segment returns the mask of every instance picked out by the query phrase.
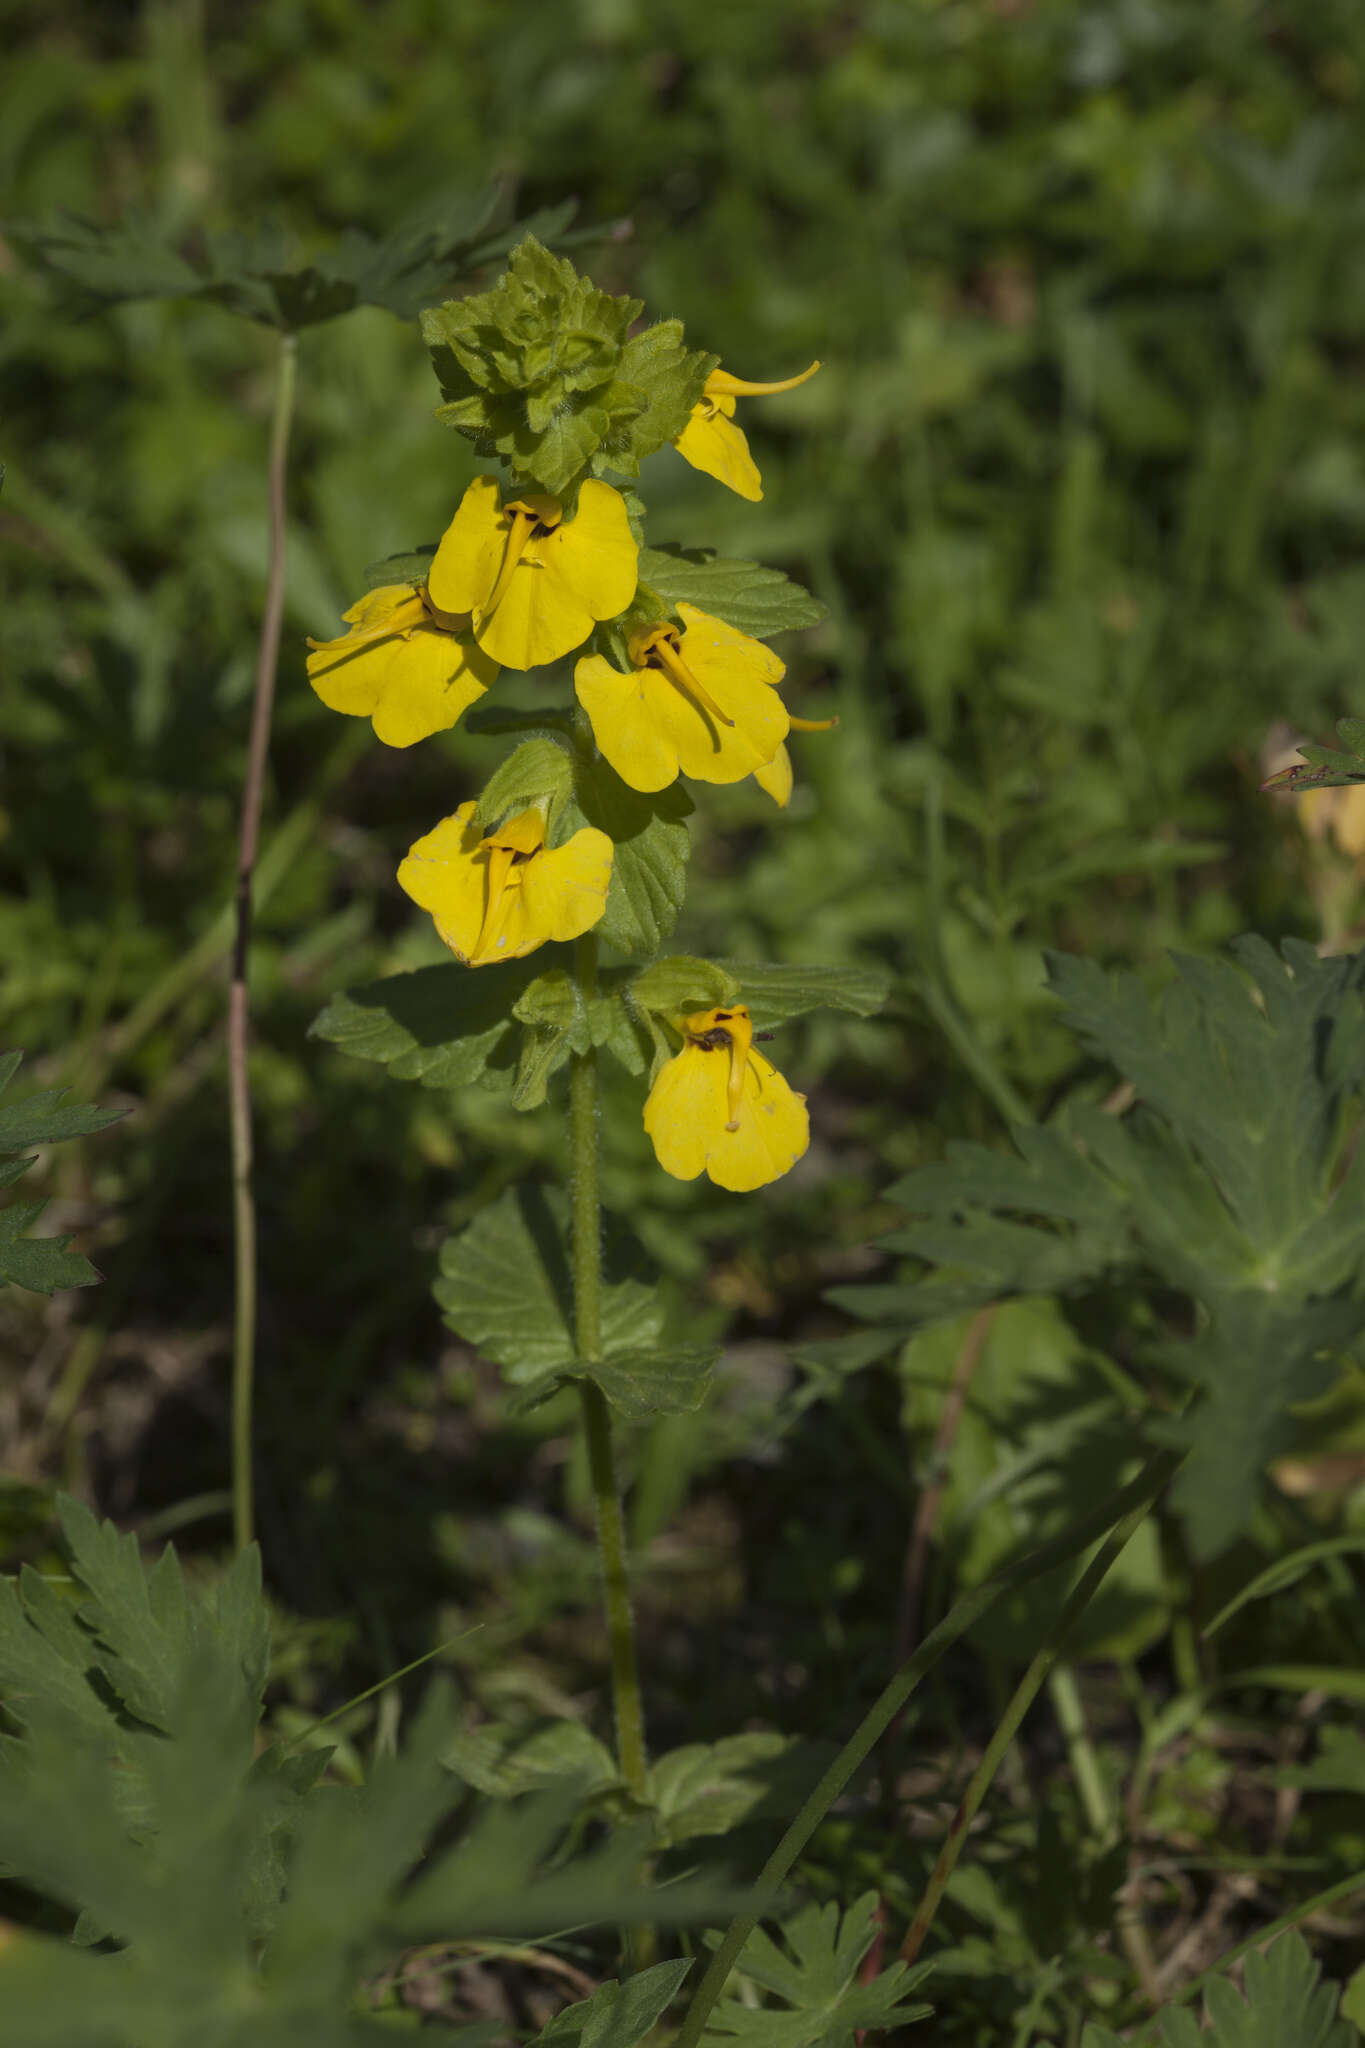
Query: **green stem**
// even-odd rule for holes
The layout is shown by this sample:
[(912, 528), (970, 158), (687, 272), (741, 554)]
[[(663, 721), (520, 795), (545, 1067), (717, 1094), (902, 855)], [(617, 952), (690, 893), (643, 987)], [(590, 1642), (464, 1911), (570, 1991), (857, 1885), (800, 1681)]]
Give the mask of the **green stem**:
[(938, 1661), (1002, 1596), (1063, 1564), (1104, 1535), (1118, 1517), (1142, 1516), (1179, 1467), (1180, 1454), (1164, 1451), (1154, 1454), (1133, 1481), (1052, 1540), (1005, 1567), (956, 1602), (949, 1614), (929, 1633), (887, 1686), (807, 1797), (758, 1876), (755, 1909), (734, 1919), (697, 1988), (672, 2048), (696, 2048), (710, 2014), (747, 1939), (819, 1825), (877, 1743), (889, 1723)]
[(916, 1960), (976, 1816), (1002, 1760), (1040, 1689), (1055, 1669), (1070, 1632), (1109, 1571), (1150, 1510), (1152, 1495), (1137, 1502), (1109, 1533), (1082, 1574), (1052, 1629), (1029, 1665), (994, 1732), (956, 1812), (923, 1895), (900, 1948), (900, 1958), (909, 1964)]
[[(634, 1626), (627, 1571), (625, 1534), (608, 1403), (595, 1380), (580, 1381), (582, 1415), (596, 1510), (597, 1539), (603, 1577), (619, 1767), (627, 1789), (642, 1802), (646, 1791), (646, 1748)], [(570, 1131), (573, 1168), (572, 1247), (576, 1347), (580, 1358), (590, 1363), (601, 1359), (601, 1224), (598, 1167), (598, 1081), (596, 1048), (572, 1055), (570, 1075)], [(597, 936), (591, 932), (578, 939), (575, 966), (578, 991), (585, 1005), (596, 994)]]
[(253, 1134), (248, 1059), (249, 1021), (248, 977), (253, 891), (284, 601), (287, 459), (296, 380), (297, 341), (291, 332), (280, 336), (269, 458), (269, 549), (266, 597), (260, 632), (252, 714), (240, 824), (236, 898), (236, 927), (228, 1010), (229, 1115), (234, 1235), (234, 1325), (231, 1404), (232, 1482), (234, 1541), (239, 1552), (253, 1539), (252, 1426), (257, 1310), (256, 1216), (252, 1175)]

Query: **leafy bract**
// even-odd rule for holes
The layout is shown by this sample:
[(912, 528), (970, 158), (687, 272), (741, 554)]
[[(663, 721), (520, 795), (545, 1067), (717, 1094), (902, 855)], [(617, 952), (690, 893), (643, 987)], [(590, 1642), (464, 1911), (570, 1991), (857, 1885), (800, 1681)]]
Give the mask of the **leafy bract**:
[(868, 964), (837, 966), (797, 964), (793, 965), (721, 960), (714, 965), (738, 984), (739, 997), (749, 1009), (756, 1029), (778, 1024), (822, 1006), (864, 1017), (872, 1015), (883, 1006), (889, 992), (891, 977), (883, 968)]
[(664, 321), (631, 338), (628, 330), (643, 308), (640, 301), (604, 293), (529, 235), (512, 254), (507, 271), (491, 291), (426, 310), (421, 324), (445, 401), (437, 416), (471, 438), (479, 454), (503, 456), (517, 477), (563, 499), (587, 473), (611, 469), (635, 476), (642, 458), (680, 432), (716, 358), (685, 350), (679, 322)]
[(783, 1948), (760, 1927), (750, 1936), (739, 1956), (737, 1970), (784, 2004), (757, 2008), (729, 1995), (714, 2010), (702, 2040), (721, 2039), (749, 2044), (749, 2048), (850, 2048), (862, 2030), (905, 2026), (932, 2013), (931, 2007), (908, 1997), (932, 1969), (927, 1962), (911, 1968), (898, 1961), (865, 1984), (858, 1981), (858, 1967), (876, 1936), (877, 1895), (869, 1891), (841, 1916), (837, 1903), (807, 1905), (782, 1923)]
[(478, 822), (486, 827), (538, 802), (552, 814), (555, 802), (567, 793), (572, 783), (572, 764), (566, 748), (551, 737), (540, 736), (524, 741), (507, 756), (491, 776), (479, 798), (475, 814)]
[(403, 319), (414, 319), (422, 307), (502, 256), (527, 227), (560, 242), (575, 209), (572, 201), (547, 208), (520, 223), (498, 224), (502, 188), (490, 187), (473, 194), (454, 192), (431, 197), (378, 238), (353, 227), (331, 246), (302, 261), (284, 229), (268, 224), (248, 233), (204, 234), (188, 253), (167, 242), (151, 218), (131, 209), (120, 222), (106, 226), (66, 213), (49, 222), (8, 222), (5, 234), (34, 259), (63, 277), (83, 298), (107, 304), (139, 298), (200, 298), (265, 324), (291, 332), (345, 314), (360, 305), (379, 305)]
[(714, 550), (699, 548), (687, 549), (671, 544), (642, 550), (639, 561), (639, 580), (670, 606), (682, 600), (754, 638), (763, 639), (779, 632), (810, 627), (826, 616), (827, 608), (781, 571), (746, 560), (719, 557)]
[(1202, 1395), (1185, 1419), (1161, 1428), (1190, 1451), (1174, 1492), (1201, 1555), (1221, 1550), (1245, 1523), (1260, 1470), (1290, 1441), (1291, 1408), (1325, 1390), (1340, 1352), (1365, 1326), (1365, 1253), (1358, 1224), (1365, 1187), (1365, 1154), (1338, 1171), (1345, 1117), (1365, 1080), (1365, 960), (1319, 957), (1311, 947), (1287, 940), (1281, 959), (1255, 937), (1234, 947), (1239, 963), (1180, 958), (1175, 985), (1155, 1005), (1132, 975), (1108, 977), (1093, 963), (1053, 956), (1049, 968), (1068, 1023), (1089, 1050), (1114, 1063), (1136, 1089), (1139, 1106), (1123, 1119), (1080, 1105), (1048, 1128), (1015, 1132), (1015, 1159), (972, 1144), (950, 1147), (947, 1163), (913, 1172), (891, 1192), (922, 1219), (886, 1241), (939, 1269), (921, 1282), (837, 1290), (833, 1298), (865, 1317), (909, 1327), (1013, 1294), (1076, 1291), (1121, 1274), (1183, 1290), (1205, 1311), (1194, 1336), (1164, 1345), (1158, 1362)]
[(429, 1088), (463, 1086), (477, 1080), (488, 1086), (509, 1085), (515, 1053), (515, 1003), (543, 965), (546, 948), (533, 958), (471, 969), (454, 962), (387, 978), (334, 996), (310, 1028), (310, 1033), (353, 1056), (383, 1064), (399, 1079), (417, 1080)]
[(694, 807), (679, 783), (649, 795), (632, 789), (604, 760), (578, 763), (574, 797), (566, 806), (561, 828), (566, 834), (586, 824), (605, 832), (614, 842), (613, 867), (605, 911), (596, 929), (607, 942), (624, 953), (652, 955), (675, 924), (685, 891), (685, 869), (691, 846), (685, 820)]
[[(33, 1166), (36, 1155), (23, 1156), (29, 1148), (99, 1132), (123, 1113), (63, 1102), (67, 1090), (43, 1090), (25, 1101), (0, 1107), (0, 1188), (11, 1186)], [(46, 1206), (45, 1200), (12, 1203), (0, 1212), (0, 1285), (13, 1284), (49, 1294), (59, 1287), (90, 1285), (99, 1279), (99, 1273), (82, 1255), (68, 1251), (69, 1236), (35, 1239), (26, 1235)], [(0, 1057), (0, 1094), (6, 1090), (18, 1070), (24, 1055), (14, 1050)]]
[(449, 1325), (505, 1370), (509, 1383), (540, 1398), (566, 1379), (590, 1377), (623, 1413), (636, 1416), (694, 1409), (704, 1398), (716, 1352), (699, 1347), (661, 1348), (662, 1309), (655, 1288), (637, 1275), (632, 1247), (608, 1239), (601, 1302), (602, 1358), (590, 1361), (579, 1356), (574, 1329), (571, 1269), (565, 1234), (567, 1204), (557, 1192), (526, 1185), (501, 1197), (441, 1249), (441, 1275), (433, 1290)]

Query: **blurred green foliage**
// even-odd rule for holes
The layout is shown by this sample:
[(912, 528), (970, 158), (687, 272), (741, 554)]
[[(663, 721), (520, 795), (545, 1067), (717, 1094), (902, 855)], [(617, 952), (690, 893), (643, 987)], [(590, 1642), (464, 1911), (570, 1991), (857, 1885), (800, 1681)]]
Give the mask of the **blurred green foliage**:
[[(1345, 808), (1296, 811), (1256, 793), (1293, 743), (1359, 711), (1365, 568), (1364, 14), (1346, 0), (799, 0), (563, 0), (560, 6), (297, 0), (273, 6), (1, 0), (0, 222), (131, 219), (196, 263), (216, 236), (278, 232), (300, 260), (498, 185), (505, 217), (577, 199), (578, 267), (752, 378), (825, 363), (814, 382), (745, 413), (766, 497), (742, 506), (666, 450), (642, 474), (653, 537), (758, 558), (813, 589), (830, 618), (782, 644), (793, 709), (841, 725), (795, 741), (797, 792), (783, 816), (750, 786), (710, 793), (696, 814), (681, 952), (891, 971), (894, 1001), (881, 1018), (816, 1015), (782, 1028), (780, 1067), (810, 1094), (815, 1143), (797, 1172), (759, 1199), (669, 1182), (651, 1160), (629, 1076), (607, 1100), (605, 1191), (663, 1267), (689, 1344), (729, 1341), (711, 1406), (642, 1423), (628, 1441), (651, 1713), (660, 1750), (753, 1726), (819, 1738), (850, 1727), (885, 1674), (910, 1525), (952, 1448), (934, 1447), (961, 1353), (938, 1331), (855, 1372), (820, 1348), (849, 1327), (824, 1290), (883, 1275), (867, 1245), (898, 1220), (883, 1191), (963, 1138), (1001, 1151), (1005, 1122), (1099, 1100), (1111, 1082), (1065, 1032), (1043, 974), (1048, 946), (1164, 984), (1168, 948), (1209, 956), (1243, 930), (1346, 947), (1365, 929), (1358, 852)], [(115, 1132), (41, 1162), (32, 1179), (107, 1278), (95, 1295), (5, 1306), (3, 1390), (18, 1478), (0, 1505), (14, 1547), (38, 1554), (53, 1471), (160, 1535), (181, 1519), (212, 1545), (221, 1533), (229, 1257), (221, 1021), (237, 804), (264, 565), (272, 335), (201, 297), (89, 309), (15, 234), (0, 241), (0, 691), (2, 1024), (42, 1081), (129, 1111)], [(400, 755), (324, 711), (305, 685), (303, 636), (331, 634), (373, 562), (437, 538), (477, 461), (433, 416), (440, 398), (416, 325), (370, 306), (302, 335), (285, 644), (253, 970), (263, 1275), (260, 1508), (286, 1712), (305, 1714), (449, 1636), (473, 1705), (500, 1726), (580, 1711), (605, 1667), (590, 1549), (558, 1517), (587, 1520), (587, 1477), (565, 1441), (571, 1394), (514, 1415), (484, 1360), (444, 1334), (430, 1291), (439, 1241), (523, 1178), (563, 1167), (560, 1120), (481, 1091), (407, 1088), (305, 1035), (336, 991), (444, 957), (393, 881), (406, 845), (479, 787), (504, 748), (469, 727)], [(1197, 1631), (1256, 1571), (1321, 1534), (1362, 1527), (1363, 1390), (1352, 1372), (1295, 1419), (1290, 1454), (1233, 1550), (1196, 1565), (1164, 1518), (1082, 1648), (1111, 1655), (1090, 1697), (1100, 1808), (1055, 1729), (1024, 1754), (944, 1909), (953, 2042), (1068, 2040), (1131, 1993), (1106, 1931), (1124, 1870), (1153, 1929), (1192, 1930), (1190, 1957), (1365, 1863), (1357, 1788), (1315, 1779), (1275, 1803), (1319, 1719), (1338, 1736), (1364, 1649), (1353, 1555), (1333, 1555), (1204, 1642)], [(1031, 1472), (1063, 1470), (1084, 1399), (1130, 1389), (1158, 1345), (1189, 1338), (1186, 1304), (1117, 1289), (1060, 1314), (1050, 1301), (1003, 1309), (921, 1593), (932, 1614), (1000, 1542), (994, 1511), (961, 1541), (955, 1519)], [(843, 1811), (820, 1831), (803, 1879), (846, 1907), (868, 1887), (909, 1911), (968, 1760), (1008, 1686), (1021, 1639), (1004, 1624), (953, 1657), (900, 1740), (917, 1761), (897, 1815)], [(1097, 1815), (1123, 1807), (1135, 1860), (1121, 1868)], [(1013, 1536), (1036, 1523), (1011, 1493)]]

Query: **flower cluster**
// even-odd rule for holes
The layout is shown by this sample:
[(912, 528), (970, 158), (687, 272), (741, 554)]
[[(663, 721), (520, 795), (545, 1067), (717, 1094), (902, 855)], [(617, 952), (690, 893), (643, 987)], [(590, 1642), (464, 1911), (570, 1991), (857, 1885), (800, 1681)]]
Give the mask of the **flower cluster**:
[[(640, 306), (597, 292), (564, 263), (528, 240), (495, 291), (429, 313), (423, 324), (447, 401), (441, 415), (508, 466), (506, 482), (487, 472), (470, 483), (435, 549), (403, 561), (343, 615), (348, 631), (329, 642), (309, 641), (308, 677), (324, 704), (370, 720), (381, 742), (403, 748), (451, 727), (508, 671), (544, 669), (572, 655), (575, 716), (559, 716), (563, 761), (551, 749), (539, 788), (519, 768), (514, 786), (462, 804), (411, 847), (397, 878), (459, 961), (474, 969), (589, 933), (609, 916), (623, 839), (584, 792), (605, 774), (652, 802), (679, 780), (733, 784), (750, 775), (781, 805), (793, 787), (787, 734), (816, 724), (791, 718), (779, 691), (785, 665), (761, 639), (695, 600), (696, 557), (650, 550), (642, 575), (643, 507), (632, 489), (601, 476), (635, 477), (642, 459), (670, 442), (688, 462), (750, 501), (762, 497), (760, 476), (735, 416), (737, 398), (794, 389), (820, 367), (775, 384), (747, 384), (686, 347), (676, 321), (629, 333)], [(754, 1049), (750, 1012), (740, 1004), (678, 1011), (652, 1024), (657, 1069), (643, 1117), (664, 1170), (686, 1180), (704, 1172), (724, 1188), (752, 1189), (786, 1172), (809, 1142), (804, 1101)]]

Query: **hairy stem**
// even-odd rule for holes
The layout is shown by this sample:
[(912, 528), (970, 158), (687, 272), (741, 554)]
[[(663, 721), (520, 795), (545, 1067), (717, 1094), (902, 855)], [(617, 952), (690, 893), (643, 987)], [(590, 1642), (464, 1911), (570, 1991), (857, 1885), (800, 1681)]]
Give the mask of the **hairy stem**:
[(1052, 1540), (1005, 1567), (958, 1600), (947, 1616), (926, 1636), (905, 1665), (894, 1675), (846, 1744), (816, 1783), (755, 1881), (757, 1909), (735, 1918), (703, 1975), (672, 2048), (695, 2048), (744, 1944), (818, 1826), (873, 1749), (887, 1726), (934, 1665), (1001, 1596), (1059, 1566), (1099, 1539), (1120, 1518), (1143, 1517), (1180, 1465), (1180, 1454), (1163, 1451), (1152, 1456), (1132, 1482)]
[(248, 973), (255, 869), (277, 669), (284, 596), (287, 458), (295, 388), (297, 337), (287, 332), (280, 339), (269, 456), (269, 554), (266, 599), (261, 625), (247, 763), (242, 802), (235, 904), (236, 920), (229, 998), (227, 1042), (234, 1241), (234, 1325), (231, 1408), (233, 1522), (235, 1547), (242, 1550), (253, 1538), (252, 1424), (257, 1312), (256, 1216), (252, 1178), (252, 1123), (248, 1055), (249, 1023)]
[[(608, 1403), (594, 1380), (580, 1381), (582, 1412), (596, 1512), (597, 1541), (602, 1569), (619, 1766), (627, 1789), (638, 1799), (645, 1797), (646, 1757), (643, 1712), (627, 1570), (624, 1526)], [(579, 1357), (589, 1362), (601, 1359), (601, 1225), (598, 1174), (598, 1081), (596, 1048), (572, 1055), (570, 1077), (570, 1126), (573, 1169), (572, 1250), (576, 1345)], [(578, 991), (585, 1004), (596, 990), (597, 940), (591, 932), (578, 939), (575, 968)]]

